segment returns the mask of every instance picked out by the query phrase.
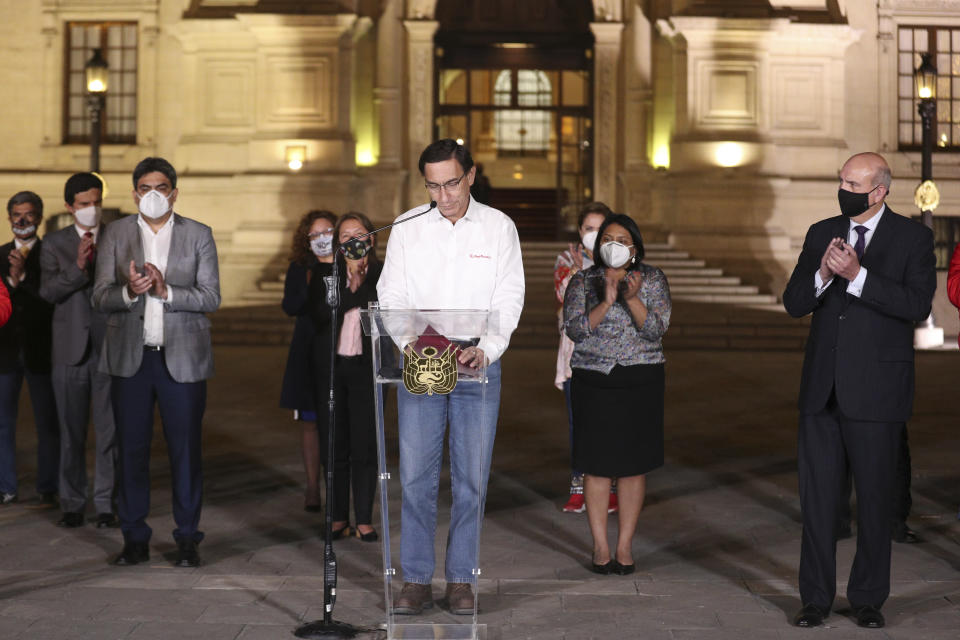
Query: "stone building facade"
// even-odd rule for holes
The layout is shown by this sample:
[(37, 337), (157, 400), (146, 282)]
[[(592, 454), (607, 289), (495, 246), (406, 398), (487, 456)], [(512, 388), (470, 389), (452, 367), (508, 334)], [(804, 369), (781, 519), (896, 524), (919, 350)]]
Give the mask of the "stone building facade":
[[(859, 150), (885, 153), (895, 174), (890, 203), (900, 213), (914, 214), (913, 192), (921, 173), (908, 71), (924, 46), (936, 54), (942, 83), (935, 175), (942, 196), (937, 215), (960, 213), (960, 84), (960, 3), (955, 0), (406, 0), (0, 0), (0, 81), (7, 90), (0, 105), (0, 193), (5, 198), (24, 188), (41, 193), (49, 216), (61, 211), (64, 178), (90, 163), (79, 70), (94, 43), (107, 49), (112, 72), (101, 166), (110, 190), (104, 205), (133, 212), (128, 175), (140, 157), (161, 154), (181, 173), (179, 211), (213, 226), (219, 246), (225, 305), (242, 304), (244, 293), (282, 265), (294, 223), (307, 209), (362, 210), (379, 223), (427, 199), (415, 164), (420, 150), (437, 135), (465, 136), (497, 187), (539, 187), (557, 191), (555, 236), (568, 229), (574, 204), (597, 198), (634, 217), (650, 235), (720, 264), (769, 291), (780, 293), (808, 224), (836, 211), (835, 176), (845, 157)], [(303, 157), (302, 169), (288, 168), (292, 156)]]

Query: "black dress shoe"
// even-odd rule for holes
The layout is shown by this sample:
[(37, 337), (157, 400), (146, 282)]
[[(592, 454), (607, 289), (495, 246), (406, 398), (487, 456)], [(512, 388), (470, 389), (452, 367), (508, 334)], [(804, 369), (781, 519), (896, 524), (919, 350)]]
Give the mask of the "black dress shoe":
[(338, 529), (332, 530), (331, 535), (331, 540), (338, 540), (347, 537), (351, 536), (351, 529), (350, 525), (346, 525)]
[(892, 533), (892, 540), (897, 543), (914, 544), (921, 541), (919, 535), (905, 524), (902, 524), (898, 526), (894, 526)]
[(117, 566), (132, 566), (149, 560), (149, 548), (148, 543), (126, 542), (119, 556), (114, 560), (113, 564)]
[(200, 559), (197, 547), (197, 543), (193, 540), (184, 538), (177, 541), (177, 556), (175, 562), (175, 566), (189, 568), (193, 568), (198, 567), (200, 563)]
[(57, 526), (67, 528), (76, 528), (84, 525), (84, 514), (77, 512), (64, 512), (61, 518), (57, 523)]
[(868, 605), (855, 609), (856, 619), (858, 626), (866, 628), (881, 628), (885, 626), (885, 620), (883, 615), (878, 609)]
[(627, 564), (623, 564), (613, 559), (613, 566), (611, 570), (611, 573), (622, 576), (628, 575), (634, 573), (635, 569), (635, 563)]
[(615, 565), (617, 564), (615, 560), (611, 559), (606, 563), (601, 565), (594, 562), (592, 563), (591, 570), (593, 572), (602, 575), (610, 575), (614, 570)]
[(793, 623), (796, 626), (805, 628), (821, 626), (826, 616), (825, 612), (815, 605), (811, 604), (805, 604), (798, 613), (794, 616)]
[(116, 517), (113, 513), (101, 513), (97, 515), (96, 528), (100, 529), (105, 528), (114, 528), (120, 525)]

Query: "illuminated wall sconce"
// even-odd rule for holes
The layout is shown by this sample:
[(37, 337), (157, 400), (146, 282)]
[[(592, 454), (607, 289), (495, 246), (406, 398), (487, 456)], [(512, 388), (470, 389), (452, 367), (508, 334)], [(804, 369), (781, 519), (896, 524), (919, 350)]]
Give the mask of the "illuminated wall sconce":
[(715, 160), (717, 164), (723, 167), (735, 167), (741, 165), (744, 159), (744, 150), (741, 144), (734, 142), (725, 142), (718, 145), (715, 150)]
[(373, 153), (370, 149), (362, 148), (357, 147), (356, 156), (356, 164), (359, 166), (372, 166), (376, 164), (376, 160)]
[(290, 170), (294, 171), (298, 171), (302, 168), (306, 158), (306, 146), (302, 145), (291, 145), (286, 147), (285, 154), (285, 160)]
[(665, 170), (669, 169), (670, 161), (670, 148), (666, 145), (657, 146), (653, 156), (652, 163), (655, 169), (661, 170)]
[(523, 170), (523, 165), (519, 164), (515, 164), (513, 167), (513, 172), (512, 176), (514, 180), (522, 181), (524, 177)]
[(457, 137), (459, 138), (456, 138), (456, 143), (461, 146), (464, 144), (464, 140), (465, 139)]

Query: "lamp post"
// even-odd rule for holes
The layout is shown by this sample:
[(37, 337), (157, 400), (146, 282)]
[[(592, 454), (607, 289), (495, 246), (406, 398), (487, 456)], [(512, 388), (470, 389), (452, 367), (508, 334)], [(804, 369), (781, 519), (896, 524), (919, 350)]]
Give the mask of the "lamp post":
[(84, 65), (88, 97), (87, 103), (90, 114), (90, 172), (100, 172), (100, 154), (101, 118), (105, 103), (105, 96), (108, 86), (108, 65), (101, 53), (101, 49), (97, 47), (94, 51), (92, 58)]
[[(935, 128), (937, 109), (936, 97), (937, 83), (937, 70), (932, 61), (932, 53), (922, 53), (920, 66), (914, 72), (918, 100), (919, 98), (918, 112), (921, 118), (922, 139), (921, 150), (921, 183), (915, 191), (915, 203), (921, 211), (922, 223), (933, 231), (933, 212), (939, 203), (939, 194), (932, 176), (932, 156), (934, 145)], [(943, 329), (935, 326), (932, 310), (927, 319), (919, 324), (915, 330), (915, 346), (919, 348), (939, 347), (943, 345)]]

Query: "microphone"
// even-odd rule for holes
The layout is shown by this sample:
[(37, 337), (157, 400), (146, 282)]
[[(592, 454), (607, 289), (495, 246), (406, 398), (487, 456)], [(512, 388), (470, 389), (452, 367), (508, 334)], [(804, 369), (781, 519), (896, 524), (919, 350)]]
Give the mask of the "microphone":
[(338, 250), (347, 258), (355, 260), (363, 258), (370, 251), (371, 245), (365, 239), (381, 231), (416, 218), (430, 212), (437, 206), (437, 202), (433, 200), (426, 209), (404, 219), (398, 220), (369, 232), (360, 236), (355, 237), (341, 244)]

